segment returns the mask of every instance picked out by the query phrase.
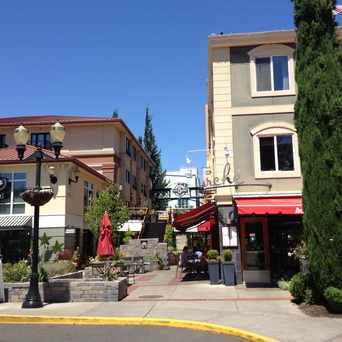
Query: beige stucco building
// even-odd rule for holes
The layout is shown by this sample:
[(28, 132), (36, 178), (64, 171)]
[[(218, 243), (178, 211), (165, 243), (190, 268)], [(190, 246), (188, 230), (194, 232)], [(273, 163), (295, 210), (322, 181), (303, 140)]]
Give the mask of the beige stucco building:
[[(7, 259), (16, 259), (28, 250), (29, 240), (27, 236), (31, 231), (33, 216), (33, 207), (23, 202), (20, 195), (26, 188), (33, 187), (35, 179), (35, 164), (31, 161), (18, 161), (13, 134), (15, 128), (22, 124), (29, 130), (30, 138), (24, 160), (36, 149), (31, 145), (41, 145), (47, 154), (51, 153), (50, 134), (50, 126), (57, 121), (61, 122), (65, 128), (66, 134), (59, 160), (44, 160), (42, 168), (42, 187), (52, 187), (54, 194), (52, 200), (42, 207), (40, 213), (40, 235), (45, 233), (52, 238), (52, 245), (56, 239), (67, 249), (72, 251), (78, 246), (82, 255), (90, 255), (93, 251), (94, 240), (84, 219), (85, 212), (91, 201), (107, 186), (113, 183), (118, 185), (122, 197), (128, 207), (150, 207), (150, 198), (151, 182), (149, 174), (153, 162), (145, 152), (140, 144), (122, 120), (118, 118), (81, 117), (69, 116), (33, 116), (29, 117), (0, 118), (0, 179), (6, 183), (4, 188), (0, 192), (0, 248)], [(48, 170), (53, 169), (58, 180), (56, 184), (51, 183)], [(22, 243), (27, 244), (21, 248)]]
[(30, 132), (32, 145), (39, 143), (48, 149), (50, 145), (50, 139), (49, 132), (51, 124), (59, 121), (65, 126), (66, 134), (62, 153), (67, 156), (73, 156), (103, 175), (110, 181), (118, 185), (122, 191), (123, 198), (129, 207), (150, 207), (150, 199), (151, 181), (149, 176), (150, 168), (153, 162), (122, 119), (116, 118), (51, 115), (47, 116), (13, 117), (0, 119), (0, 134), (2, 145), (14, 146), (13, 129), (22, 123)]
[[(294, 107), (296, 100), (295, 65), (295, 31), (279, 31), (273, 32), (210, 35), (208, 41), (208, 103), (205, 110), (206, 123), (207, 161), (205, 183), (214, 186), (207, 197), (216, 202), (222, 219), (219, 224), (223, 247), (228, 247), (233, 249), (238, 282), (269, 282), (294, 271), (298, 266), (296, 262), (288, 256), (290, 250), (294, 248), (301, 230), (301, 218), (303, 211), (301, 196), (302, 192), (302, 180), (297, 135), (294, 123)], [(235, 236), (234, 243), (230, 245), (230, 239), (225, 239), (226, 234)]]

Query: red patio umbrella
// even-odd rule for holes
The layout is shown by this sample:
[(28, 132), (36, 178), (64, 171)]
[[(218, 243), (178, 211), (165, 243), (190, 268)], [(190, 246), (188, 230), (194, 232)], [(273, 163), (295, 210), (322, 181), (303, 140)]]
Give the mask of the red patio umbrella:
[(112, 256), (114, 253), (114, 251), (112, 239), (112, 225), (108, 214), (106, 210), (102, 218), (100, 227), (100, 231), (97, 248), (97, 255), (100, 256)]

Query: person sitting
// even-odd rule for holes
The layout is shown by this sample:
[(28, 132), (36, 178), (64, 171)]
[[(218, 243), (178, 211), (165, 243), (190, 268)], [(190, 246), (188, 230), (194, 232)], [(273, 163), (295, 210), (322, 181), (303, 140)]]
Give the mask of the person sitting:
[(188, 259), (191, 255), (191, 252), (190, 254), (188, 246), (184, 246), (183, 250), (181, 254), (180, 261), (180, 266), (182, 271), (186, 269), (188, 261)]

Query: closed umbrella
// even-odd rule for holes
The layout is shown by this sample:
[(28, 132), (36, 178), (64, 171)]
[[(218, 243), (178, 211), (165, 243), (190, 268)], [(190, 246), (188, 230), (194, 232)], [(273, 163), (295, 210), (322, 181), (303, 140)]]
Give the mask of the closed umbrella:
[(112, 256), (114, 253), (114, 251), (112, 239), (112, 225), (108, 214), (106, 210), (102, 218), (100, 227), (100, 231), (97, 248), (97, 255), (100, 256)]

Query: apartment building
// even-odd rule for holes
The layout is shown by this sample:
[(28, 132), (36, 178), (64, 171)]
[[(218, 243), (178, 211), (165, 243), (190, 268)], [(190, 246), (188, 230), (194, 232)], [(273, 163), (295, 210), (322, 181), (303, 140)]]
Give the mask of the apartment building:
[(116, 118), (51, 115), (45, 116), (29, 116), (0, 118), (0, 146), (14, 146), (13, 129), (22, 123), (30, 132), (31, 136), (30, 144), (35, 145), (39, 144), (47, 149), (51, 148), (49, 131), (50, 125), (58, 121), (65, 125), (66, 133), (63, 149), (63, 155), (76, 158), (106, 177), (109, 181), (119, 185), (124, 200), (129, 207), (150, 207), (150, 199), (151, 182), (149, 174), (153, 162), (122, 119)]

